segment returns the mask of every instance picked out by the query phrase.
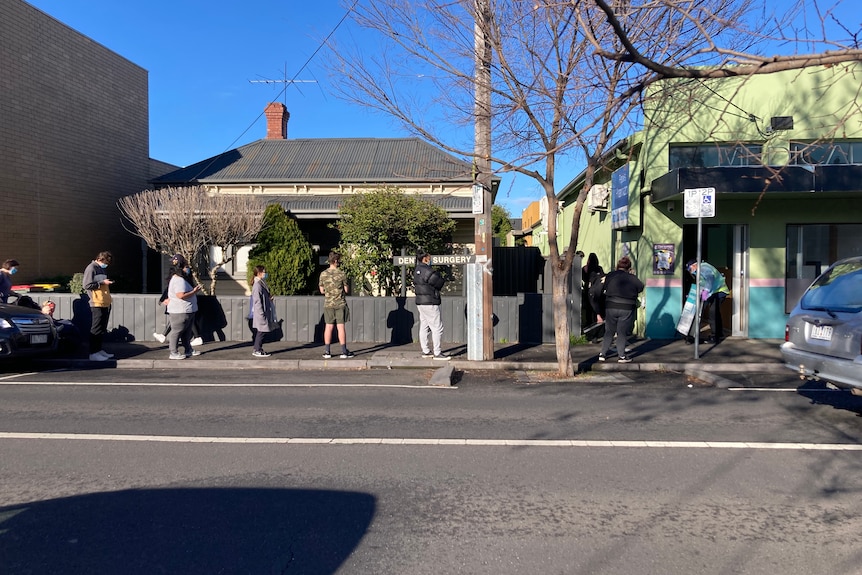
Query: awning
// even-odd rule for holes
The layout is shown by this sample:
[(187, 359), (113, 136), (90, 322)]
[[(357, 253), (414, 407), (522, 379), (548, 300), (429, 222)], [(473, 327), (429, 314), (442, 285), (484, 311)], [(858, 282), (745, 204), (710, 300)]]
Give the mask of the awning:
[(716, 194), (747, 195), (758, 195), (764, 192), (768, 194), (792, 194), (806, 196), (813, 193), (828, 193), (835, 197), (854, 197), (862, 193), (862, 165), (823, 165), (811, 166), (793, 165), (779, 168), (755, 167), (749, 166), (702, 168), (681, 168), (673, 170), (651, 182), (651, 203), (679, 199), (686, 189), (705, 188), (715, 188)]

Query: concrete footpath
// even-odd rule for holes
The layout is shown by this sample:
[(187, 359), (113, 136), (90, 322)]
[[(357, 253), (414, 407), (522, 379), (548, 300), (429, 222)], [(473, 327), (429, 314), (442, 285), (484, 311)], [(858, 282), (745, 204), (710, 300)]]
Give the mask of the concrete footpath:
[[(554, 372), (558, 369), (554, 345), (497, 344), (492, 361), (469, 361), (465, 344), (444, 344), (443, 350), (453, 358), (446, 362), (422, 358), (419, 343), (399, 345), (381, 344), (352, 344), (349, 350), (356, 355), (349, 359), (339, 359), (340, 345), (332, 345), (333, 359), (322, 359), (323, 345), (314, 343), (280, 342), (265, 344), (264, 349), (273, 355), (263, 358), (252, 357), (251, 342), (223, 342), (209, 342), (195, 348), (201, 355), (183, 360), (170, 360), (167, 345), (154, 342), (106, 342), (105, 350), (116, 355), (114, 359), (104, 362), (89, 362), (83, 349), (78, 355), (27, 360), (31, 367), (42, 369), (73, 368), (183, 369), (275, 369), (298, 370), (335, 369), (389, 369), (404, 368), (463, 370), (532, 370)], [(779, 348), (781, 340), (729, 338), (716, 345), (700, 343), (698, 360), (694, 358), (694, 345), (686, 344), (683, 339), (667, 340), (637, 340), (631, 346), (632, 363), (618, 364), (614, 351), (606, 362), (598, 362), (599, 344), (584, 344), (571, 347), (570, 352), (577, 372), (600, 371), (666, 371), (689, 372), (693, 370), (699, 374), (738, 373), (791, 373), (783, 364)]]

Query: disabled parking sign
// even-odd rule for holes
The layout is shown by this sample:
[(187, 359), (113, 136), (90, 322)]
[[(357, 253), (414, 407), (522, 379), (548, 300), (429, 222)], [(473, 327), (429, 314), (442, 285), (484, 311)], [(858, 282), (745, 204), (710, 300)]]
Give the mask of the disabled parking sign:
[(689, 218), (715, 217), (715, 188), (706, 188), (684, 189), (684, 217)]

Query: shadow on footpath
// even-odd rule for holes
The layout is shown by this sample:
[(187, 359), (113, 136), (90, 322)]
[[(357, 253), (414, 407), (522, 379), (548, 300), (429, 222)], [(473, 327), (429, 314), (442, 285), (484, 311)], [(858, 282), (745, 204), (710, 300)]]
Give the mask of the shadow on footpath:
[(45, 573), (83, 574), (87, 573), (136, 575), (171, 574), (200, 575), (218, 573), (297, 573), (320, 575), (334, 574), (353, 551), (369, 527), (376, 511), (376, 498), (364, 493), (315, 490), (239, 488), (217, 488), (209, 489), (145, 489), (83, 495), (0, 508), (0, 554), (3, 574), (14, 575)]

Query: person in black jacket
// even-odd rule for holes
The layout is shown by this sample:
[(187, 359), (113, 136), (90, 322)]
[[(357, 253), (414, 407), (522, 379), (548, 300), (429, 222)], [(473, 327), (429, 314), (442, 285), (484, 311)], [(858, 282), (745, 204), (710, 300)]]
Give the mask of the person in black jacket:
[(582, 315), (584, 320), (582, 327), (589, 327), (598, 322), (603, 321), (604, 310), (600, 301), (591, 295), (590, 288), (606, 274), (599, 263), (598, 256), (594, 253), (590, 253), (586, 265), (582, 267)]
[(615, 334), (619, 363), (628, 363), (632, 360), (626, 353), (627, 338), (634, 325), (636, 310), (638, 306), (638, 294), (644, 289), (644, 285), (631, 271), (632, 264), (630, 259), (624, 255), (617, 263), (616, 270), (603, 277), (605, 298), (605, 316), (606, 328), (599, 360), (604, 362), (610, 350)]
[[(414, 274), (414, 290), (420, 318), (419, 339), (423, 354), (423, 358), (432, 358), (436, 360), (450, 360), (449, 356), (442, 354), (441, 345), (443, 326), (440, 310), (441, 299), (440, 292), (446, 282), (441, 275), (430, 266), (431, 257), (427, 252), (421, 251), (417, 255), (417, 263)], [(432, 346), (429, 346), (428, 337), (430, 331)]]

